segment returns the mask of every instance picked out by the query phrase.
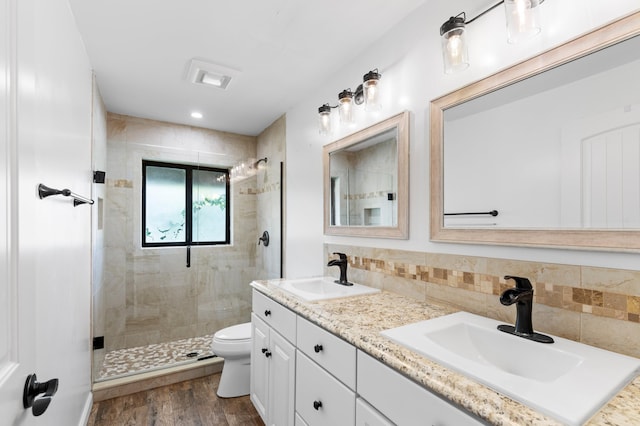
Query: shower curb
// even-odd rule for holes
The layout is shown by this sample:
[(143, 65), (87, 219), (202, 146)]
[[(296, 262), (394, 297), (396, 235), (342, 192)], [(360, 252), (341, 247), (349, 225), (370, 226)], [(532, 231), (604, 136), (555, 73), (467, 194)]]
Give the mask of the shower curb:
[(159, 387), (210, 375), (221, 372), (224, 360), (219, 357), (215, 357), (188, 364), (146, 372), (96, 383), (92, 385), (93, 401), (97, 402)]

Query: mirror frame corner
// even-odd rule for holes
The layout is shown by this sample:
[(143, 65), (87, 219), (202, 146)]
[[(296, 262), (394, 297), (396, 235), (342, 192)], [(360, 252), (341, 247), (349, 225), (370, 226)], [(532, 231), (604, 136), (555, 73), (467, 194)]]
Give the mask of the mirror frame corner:
[(622, 41), (640, 35), (640, 12), (634, 12), (617, 20), (496, 73), (431, 101), (430, 110), (430, 240), (437, 242), (563, 248), (640, 252), (640, 231), (590, 229), (586, 230), (568, 229), (482, 229), (448, 228), (444, 227), (444, 121), (444, 110), (509, 85)]
[[(324, 220), (324, 234), (327, 235), (400, 239), (407, 239), (409, 234), (409, 148), (410, 132), (409, 123), (410, 111), (404, 111), (400, 113), (367, 127), (329, 144), (323, 146), (323, 176)], [(351, 146), (394, 127), (398, 128), (397, 161), (398, 172), (397, 181), (397, 195), (398, 209), (396, 226), (331, 226), (330, 221), (330, 154), (341, 149)]]

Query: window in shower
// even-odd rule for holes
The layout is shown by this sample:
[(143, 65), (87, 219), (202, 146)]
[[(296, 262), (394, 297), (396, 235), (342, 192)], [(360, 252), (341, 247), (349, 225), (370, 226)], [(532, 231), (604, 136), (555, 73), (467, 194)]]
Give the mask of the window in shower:
[(229, 173), (228, 169), (158, 162), (143, 160), (142, 199), (142, 226), (143, 232), (142, 245), (147, 247), (230, 244)]

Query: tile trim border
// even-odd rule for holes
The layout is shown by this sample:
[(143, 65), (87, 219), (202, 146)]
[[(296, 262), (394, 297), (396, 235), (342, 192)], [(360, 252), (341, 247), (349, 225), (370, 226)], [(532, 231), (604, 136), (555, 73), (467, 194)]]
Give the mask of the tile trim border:
[[(640, 323), (640, 296), (622, 294), (542, 282), (533, 281), (535, 302), (548, 306), (583, 313), (637, 323)], [(497, 296), (514, 285), (507, 282), (500, 276), (433, 267), (426, 265), (397, 262), (358, 256), (348, 256), (349, 263), (352, 268), (407, 279), (426, 282), (486, 294)]]

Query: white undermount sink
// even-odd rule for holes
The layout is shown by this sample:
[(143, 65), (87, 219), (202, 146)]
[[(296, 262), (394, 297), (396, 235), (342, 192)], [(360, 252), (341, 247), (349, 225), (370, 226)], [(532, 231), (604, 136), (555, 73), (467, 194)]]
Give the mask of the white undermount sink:
[(381, 290), (374, 288), (354, 283), (351, 287), (335, 283), (336, 278), (330, 277), (316, 277), (311, 278), (288, 280), (275, 280), (269, 281), (270, 284), (279, 287), (283, 290), (296, 296), (306, 301), (314, 301), (355, 296), (376, 293)]
[(381, 334), (401, 345), (421, 354), (430, 359), (470, 377), (518, 401), (569, 425), (581, 425), (640, 372), (640, 360), (569, 340), (553, 336), (555, 343), (549, 344), (535, 342), (497, 330), (498, 321), (465, 312), (460, 312), (384, 331)]

